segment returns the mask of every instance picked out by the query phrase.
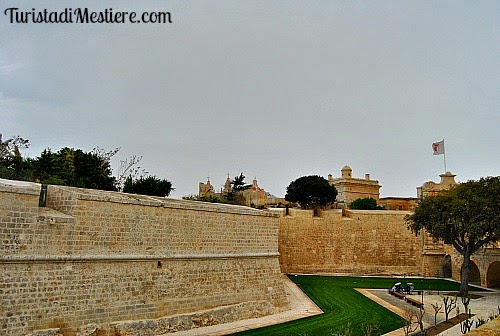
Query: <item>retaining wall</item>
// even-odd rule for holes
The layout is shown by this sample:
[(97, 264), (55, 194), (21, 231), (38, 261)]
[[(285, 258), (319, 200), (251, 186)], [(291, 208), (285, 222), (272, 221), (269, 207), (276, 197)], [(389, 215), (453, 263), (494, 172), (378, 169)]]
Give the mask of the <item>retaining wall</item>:
[(289, 309), (279, 267), (277, 245), (279, 217), (269, 212), (235, 206), (175, 200), (59, 186), (48, 186), (46, 209), (38, 207), (40, 185), (0, 180), (0, 324), (0, 335), (21, 335), (40, 330), (68, 335), (156, 335), (169, 332), (264, 315)]
[(291, 209), (288, 216), (281, 210), (279, 241), (280, 262), (283, 273), (334, 273), (384, 275), (400, 274), (415, 275), (422, 275), (423, 271), (422, 238), (411, 233), (406, 227), (403, 217), (410, 212), (403, 211), (366, 211), (344, 210), (344, 216), (341, 210), (332, 210), (322, 211), (319, 216), (313, 216), (313, 211)]

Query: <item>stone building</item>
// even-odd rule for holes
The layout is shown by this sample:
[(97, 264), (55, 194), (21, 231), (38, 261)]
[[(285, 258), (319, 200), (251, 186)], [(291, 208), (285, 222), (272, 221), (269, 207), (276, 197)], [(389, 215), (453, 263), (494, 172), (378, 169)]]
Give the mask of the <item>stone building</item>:
[(201, 197), (210, 196), (215, 196), (215, 193), (213, 185), (211, 183), (209, 177), (207, 180), (207, 183), (200, 182), (199, 185), (199, 191), (198, 195)]
[[(283, 198), (277, 197), (266, 191), (258, 185), (258, 180), (254, 178), (251, 185), (247, 186), (244, 190), (241, 191), (242, 199), (242, 205), (258, 207), (272, 205), (285, 204), (289, 203)], [(213, 196), (224, 199), (232, 189), (230, 177), (228, 176), (225, 182), (224, 187), (220, 189), (220, 192), (215, 192), (209, 178), (206, 183), (199, 182), (199, 191), (198, 195), (201, 197), (208, 196)]]
[(257, 178), (254, 178), (252, 182), (252, 186), (249, 188), (242, 191), (242, 194), (245, 201), (245, 205), (250, 206), (254, 206), (258, 207), (263, 206), (280, 204), (287, 204), (288, 202), (283, 198), (279, 198), (266, 191), (262, 188), (258, 186)]
[(448, 171), (446, 173), (439, 175), (441, 178), (441, 183), (436, 183), (432, 181), (425, 182), (421, 187), (417, 187), (417, 198), (430, 196), (435, 195), (443, 190), (447, 190), (456, 185), (458, 185), (454, 178), (457, 176)]
[(378, 180), (371, 180), (369, 174), (365, 174), (365, 178), (352, 178), (352, 169), (348, 166), (344, 166), (341, 171), (341, 178), (333, 178), (331, 174), (328, 175), (328, 182), (335, 187), (338, 193), (337, 198), (337, 205), (340, 207), (348, 207), (349, 203), (359, 198), (374, 198), (379, 203), (379, 191), (380, 187)]
[(203, 197), (209, 196), (213, 196), (221, 198), (223, 198), (232, 190), (231, 181), (229, 175), (228, 175), (223, 188), (221, 188), (219, 192), (216, 192), (213, 185), (211, 184), (210, 179), (211, 178), (207, 178), (207, 183), (199, 182), (199, 191), (198, 196)]
[(410, 198), (398, 197), (385, 197), (380, 199), (379, 203), (384, 209), (389, 210), (412, 211), (414, 210), (417, 204), (418, 199), (416, 198), (408, 197)]
[(380, 199), (379, 203), (384, 209), (389, 210), (396, 210), (413, 211), (417, 205), (418, 200), (422, 197), (433, 196), (444, 190), (447, 190), (453, 186), (458, 185), (454, 178), (457, 176), (448, 171), (444, 174), (439, 175), (441, 178), (441, 182), (437, 183), (432, 181), (425, 182), (421, 187), (417, 187), (417, 198), (386, 197)]

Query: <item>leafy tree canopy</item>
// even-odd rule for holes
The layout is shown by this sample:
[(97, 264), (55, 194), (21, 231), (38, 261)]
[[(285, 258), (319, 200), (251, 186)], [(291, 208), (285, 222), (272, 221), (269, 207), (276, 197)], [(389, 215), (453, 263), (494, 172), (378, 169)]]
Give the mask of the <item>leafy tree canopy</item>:
[(21, 154), (21, 150), (24, 149), (29, 148), (29, 140), (21, 138), (20, 136), (15, 136), (4, 141), (2, 141), (2, 134), (0, 134), (0, 178), (23, 180), (29, 180), (30, 178), (29, 165), (26, 164)]
[(214, 195), (203, 196), (193, 195), (189, 195), (187, 196), (183, 196), (182, 199), (194, 201), (198, 201), (214, 203), (228, 203), (228, 201), (226, 199), (220, 198)]
[(335, 187), (329, 184), (327, 180), (320, 176), (314, 175), (310, 176), (303, 176), (291, 182), (287, 188), (287, 192), (285, 196), (285, 199), (290, 202), (298, 202), (302, 208), (312, 208), (323, 207), (335, 201), (337, 195), (337, 191)]
[(116, 190), (115, 182), (109, 162), (104, 160), (95, 154), (77, 149), (65, 147), (54, 153), (49, 149), (45, 149), (38, 158), (33, 159), (30, 163), (34, 179), (44, 184), (60, 184), (77, 187), (94, 189), (111, 190)]
[(244, 198), (242, 194), (242, 191), (247, 189), (251, 187), (251, 185), (249, 185), (245, 184), (245, 175), (241, 172), (239, 176), (235, 176), (231, 181), (231, 191), (225, 196), (228, 202), (229, 203), (239, 205), (243, 205), (244, 203)]
[(244, 176), (241, 172), (239, 176), (235, 176), (233, 180), (231, 181), (232, 189), (235, 190), (242, 190), (245, 185), (244, 178), (245, 180), (245, 174)]
[(23, 158), (20, 150), (29, 147), (29, 140), (16, 136), (3, 141), (0, 133), (0, 178), (31, 181), (47, 184), (55, 184), (86, 188), (108, 190), (121, 190), (127, 177), (130, 177), (133, 188), (140, 188), (134, 184), (138, 184), (148, 192), (141, 189), (141, 193), (168, 195), (173, 189), (170, 182), (153, 177), (142, 178), (147, 172), (138, 165), (143, 157), (134, 155), (127, 159), (120, 161), (120, 166), (116, 177), (112, 175), (111, 159), (121, 148), (116, 148), (110, 151), (97, 147), (88, 153), (78, 149), (65, 147), (56, 152), (52, 152), (50, 148), (45, 149), (37, 158)]
[(353, 201), (349, 204), (349, 208), (355, 210), (379, 210), (383, 209), (381, 206), (377, 205), (377, 201), (373, 198), (369, 197), (370, 198), (359, 198)]
[(165, 179), (160, 179), (155, 176), (148, 176), (146, 177), (141, 177), (135, 180), (131, 177), (127, 178), (124, 183), (123, 192), (130, 193), (146, 195), (165, 197), (170, 195), (170, 194), (174, 189), (171, 182)]
[(413, 214), (406, 216), (405, 220), (409, 228), (417, 234), (424, 230), (428, 232), (434, 238), (442, 239), (444, 243), (452, 245), (463, 257), (463, 262), (461, 270), (462, 281), (461, 288), (461, 293), (468, 292), (469, 271), (471, 266), (470, 256), (483, 247), (500, 240), (500, 176), (482, 178), (478, 181), (468, 181), (438, 195), (421, 199)]

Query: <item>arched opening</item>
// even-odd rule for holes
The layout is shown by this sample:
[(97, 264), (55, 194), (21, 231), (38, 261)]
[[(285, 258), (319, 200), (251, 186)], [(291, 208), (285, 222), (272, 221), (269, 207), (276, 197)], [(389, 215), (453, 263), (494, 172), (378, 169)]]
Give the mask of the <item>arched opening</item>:
[(478, 267), (475, 262), (471, 261), (471, 266), (469, 276), (469, 283), (475, 285), (479, 286), (481, 285), (481, 281), (480, 272)]
[(441, 273), (444, 278), (452, 278), (452, 262), (451, 257), (450, 255), (446, 255), (443, 259), (441, 263)]
[(490, 288), (500, 288), (500, 262), (498, 261), (494, 261), (489, 267), (487, 273), (487, 287)]

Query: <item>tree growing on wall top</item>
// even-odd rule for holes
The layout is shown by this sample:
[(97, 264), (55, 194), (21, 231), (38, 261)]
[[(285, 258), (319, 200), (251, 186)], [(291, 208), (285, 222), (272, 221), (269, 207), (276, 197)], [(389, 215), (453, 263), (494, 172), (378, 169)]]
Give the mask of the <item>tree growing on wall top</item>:
[(155, 176), (148, 176), (146, 177), (141, 177), (135, 180), (131, 177), (127, 178), (124, 183), (123, 192), (130, 193), (146, 195), (165, 197), (170, 195), (170, 194), (174, 189), (171, 182), (165, 179), (160, 179)]
[(228, 202), (232, 204), (240, 205), (244, 205), (244, 198), (242, 192), (252, 186), (245, 184), (245, 175), (241, 172), (240, 175), (233, 177), (235, 178), (231, 180), (231, 189), (225, 196)]
[(116, 191), (115, 180), (110, 165), (101, 158), (95, 154), (78, 149), (65, 147), (54, 153), (49, 149), (45, 149), (39, 157), (31, 160), (31, 168), (34, 179), (44, 184), (58, 184), (84, 188), (107, 190)]
[[(125, 181), (130, 177), (134, 180), (138, 179), (147, 175), (148, 173), (145, 169), (138, 165), (143, 158), (143, 156), (133, 155), (123, 160), (120, 160), (120, 165), (117, 172), (115, 179), (116, 179), (116, 187), (118, 190), (122, 190), (124, 186)], [(103, 164), (110, 164), (112, 158), (121, 150), (121, 146), (111, 150), (106, 150), (98, 146), (91, 151), (92, 154), (95, 154), (102, 159)]]
[(470, 275), (470, 270), (472, 266), (471, 256), (481, 248), (500, 240), (500, 176), (482, 178), (478, 181), (468, 181), (438, 195), (420, 199), (414, 213), (405, 217), (407, 225), (414, 233), (418, 234), (423, 230), (427, 231), (434, 238), (442, 239), (445, 243), (453, 246), (457, 252), (461, 254), (463, 258), (461, 269), (461, 284), (460, 291), (462, 295), (467, 294)]
[(373, 198), (370, 197), (366, 198), (359, 198), (353, 201), (349, 204), (349, 208), (355, 210), (380, 210), (384, 209), (381, 206), (377, 205), (377, 201)]
[(198, 195), (186, 195), (188, 196), (183, 196), (182, 199), (186, 200), (197, 201), (215, 203), (222, 203), (226, 204), (229, 203), (225, 198), (221, 198), (217, 196), (213, 195), (200, 196)]
[(320, 176), (314, 175), (310, 176), (303, 176), (291, 182), (287, 188), (287, 192), (285, 196), (285, 199), (290, 202), (295, 202), (299, 203), (301, 207), (306, 209), (323, 207), (335, 201), (338, 192), (334, 186), (329, 184), (327, 180)]

